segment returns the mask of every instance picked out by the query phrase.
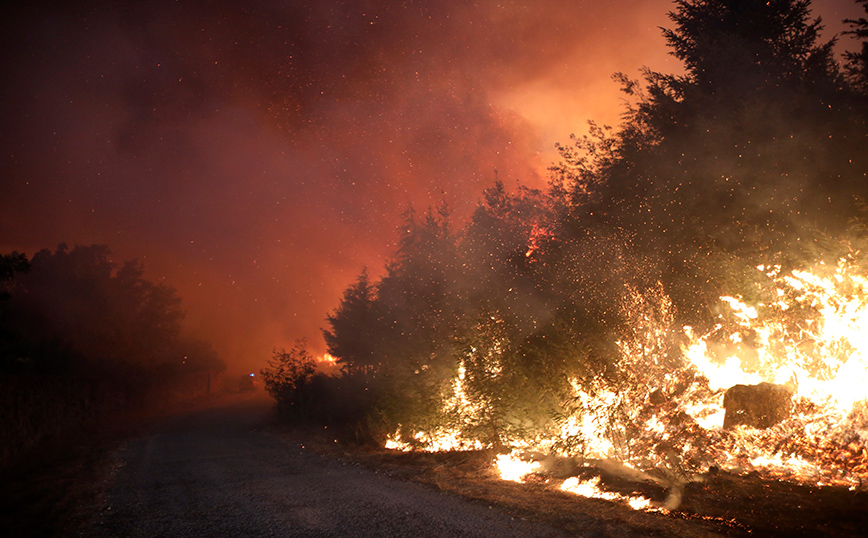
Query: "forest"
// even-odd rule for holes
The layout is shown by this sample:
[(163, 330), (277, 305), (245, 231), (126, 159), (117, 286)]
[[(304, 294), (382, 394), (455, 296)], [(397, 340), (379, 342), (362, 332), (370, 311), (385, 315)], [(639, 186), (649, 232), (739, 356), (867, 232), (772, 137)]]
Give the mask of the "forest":
[(217, 389), (217, 376), (226, 366), (209, 343), (183, 336), (180, 325), (184, 316), (181, 299), (172, 287), (143, 278), (143, 265), (135, 260), (115, 264), (108, 246), (98, 245), (68, 247), (61, 243), (54, 251), (42, 250), (29, 257), (17, 251), (0, 256), (0, 384), (2, 388), (0, 462), (4, 462), (42, 441), (80, 425), (118, 412), (127, 412)]
[[(558, 146), (562, 159), (550, 169), (549, 188), (541, 190), (494, 181), (467, 222), (455, 222), (446, 203), (421, 212), (406, 210), (396, 251), (378, 279), (363, 270), (328, 317), (323, 333), (329, 350), (342, 369), (338, 376), (319, 374), (303, 339), (289, 350), (277, 349), (264, 373), (266, 385), (288, 418), (339, 428), (347, 439), (422, 450), (538, 446), (541, 439), (556, 439), (546, 446), (567, 455), (589, 453), (598, 434), (576, 426), (591, 421), (625, 461), (652, 453), (665, 460), (678, 448), (666, 465), (675, 470), (708, 468), (709, 462), (693, 461), (686, 447), (713, 441), (698, 434), (700, 420), (668, 404), (715, 390), (686, 359), (701, 334), (703, 349), (721, 361), (734, 349), (744, 359), (764, 360), (760, 329), (744, 325), (759, 315), (803, 313), (808, 321), (783, 324), (800, 334), (777, 340), (792, 345), (803, 362), (819, 361), (819, 337), (808, 335), (818, 302), (804, 301), (808, 270), (833, 277), (840, 283), (865, 272), (868, 211), (868, 20), (848, 20), (845, 35), (822, 41), (823, 22), (813, 17), (809, 1), (677, 0), (662, 35), (684, 71), (674, 74), (644, 70), (639, 81), (615, 73), (626, 103), (619, 126), (589, 125), (588, 133)], [(653, 438), (650, 415), (667, 421), (666, 434)], [(864, 293), (864, 279), (856, 283), (842, 293), (850, 297)], [(798, 307), (780, 306), (789, 297)]]

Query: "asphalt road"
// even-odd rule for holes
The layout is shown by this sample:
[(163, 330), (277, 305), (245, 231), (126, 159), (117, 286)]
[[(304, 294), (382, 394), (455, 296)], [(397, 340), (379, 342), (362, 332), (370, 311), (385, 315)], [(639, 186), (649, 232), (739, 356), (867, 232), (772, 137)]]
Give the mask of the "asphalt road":
[(566, 536), (558, 530), (514, 518), (503, 512), (418, 485), (390, 478), (370, 470), (317, 455), (292, 440), (266, 427), (271, 412), (269, 399), (256, 398), (171, 419), (147, 435), (129, 442), (118, 455), (121, 464), (112, 480), (99, 513), (81, 535), (91, 537), (459, 537), (547, 537)]

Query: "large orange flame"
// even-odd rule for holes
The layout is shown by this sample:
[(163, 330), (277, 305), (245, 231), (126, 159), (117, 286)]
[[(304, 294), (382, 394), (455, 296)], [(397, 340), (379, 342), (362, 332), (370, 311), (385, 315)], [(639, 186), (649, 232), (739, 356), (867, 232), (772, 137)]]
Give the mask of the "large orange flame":
[[(722, 296), (719, 323), (707, 334), (698, 335), (691, 327), (676, 327), (670, 301), (660, 287), (640, 293), (632, 290), (624, 307), (635, 319), (633, 333), (616, 343), (622, 355), (623, 382), (619, 386), (602, 379), (571, 379), (568, 397), (551, 430), (556, 433), (535, 438), (508, 440), (513, 452), (497, 458), (496, 466), (501, 478), (520, 481), (540, 467), (521, 454), (543, 453), (583, 459), (615, 460), (639, 473), (648, 472), (667, 484), (684, 484), (713, 466), (734, 472), (755, 471), (769, 477), (819, 485), (842, 484), (858, 487), (868, 479), (868, 282), (854, 261), (846, 257), (833, 267), (820, 264), (811, 271), (797, 270), (784, 274), (779, 266), (756, 268), (769, 284), (762, 300), (751, 302), (739, 296)], [(735, 385), (754, 385), (765, 382), (792, 390), (792, 407), (781, 421), (764, 429), (742, 424), (724, 430), (724, 392)], [(449, 450), (459, 448), (488, 448), (481, 441), (463, 438), (460, 426), (417, 435), (412, 444), (393, 436), (386, 446), (401, 449)], [(473, 401), (464, 390), (464, 365), (456, 372), (451, 396), (443, 402), (444, 412), (471, 417), (480, 412), (484, 402)], [(567, 479), (561, 488), (583, 495), (622, 501), (638, 509), (657, 510), (648, 500), (627, 498), (601, 490), (598, 482)], [(666, 343), (675, 335), (685, 341), (679, 357), (674, 357)]]

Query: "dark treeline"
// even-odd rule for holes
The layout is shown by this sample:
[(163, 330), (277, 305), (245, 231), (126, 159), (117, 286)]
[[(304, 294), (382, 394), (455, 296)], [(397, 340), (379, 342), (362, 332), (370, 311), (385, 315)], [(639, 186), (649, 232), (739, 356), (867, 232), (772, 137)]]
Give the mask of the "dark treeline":
[(15, 253), (2, 256), (0, 272), (3, 288), (0, 311), (0, 369), (4, 373), (57, 374), (118, 371), (171, 372), (224, 369), (224, 364), (207, 342), (181, 338), (181, 325), (184, 315), (179, 298), (173, 288), (144, 279), (142, 264), (134, 260), (119, 265), (112, 261), (109, 249), (101, 245), (68, 247), (63, 243), (53, 252), (43, 249), (28, 260), (23, 254)]
[[(850, 29), (841, 39), (856, 40), (842, 59), (835, 56), (835, 40), (820, 41), (821, 21), (812, 17), (808, 0), (677, 0), (663, 35), (673, 55), (683, 63), (683, 74), (674, 75), (644, 70), (641, 81), (616, 74), (629, 103), (618, 128), (592, 125), (588, 134), (560, 147), (562, 161), (552, 169), (550, 189), (543, 191), (521, 187), (511, 193), (499, 182), (488, 190), (467, 224), (455, 225), (446, 207), (406, 214), (399, 245), (382, 278), (375, 282), (363, 271), (330, 315), (324, 335), (329, 351), (342, 365), (342, 376), (318, 379), (312, 370), (272, 392), (306, 417), (335, 422), (345, 416), (363, 436), (380, 439), (399, 430), (406, 441), (419, 432), (448, 426), (451, 419), (443, 398), (451, 394), (460, 367), (463, 395), (477, 406), (473, 420), (462, 419), (462, 433), (492, 446), (540, 430), (561, 408), (570, 378), (584, 380), (625, 376), (618, 344), (641, 337), (642, 325), (663, 320), (675, 327), (707, 328), (717, 321), (718, 296), (736, 291), (746, 297), (762, 295), (768, 286), (755, 266), (777, 264), (787, 269), (856, 255), (864, 237), (868, 183), (868, 21), (846, 21)], [(652, 350), (662, 371), (680, 361), (679, 332), (673, 331)], [(301, 344), (290, 352), (277, 353), (269, 370), (272, 389), (278, 365), (300, 360), (307, 353)], [(334, 401), (353, 413), (341, 415)], [(328, 412), (316, 407), (317, 393)], [(857, 1), (868, 11), (868, 0)]]
[[(209, 390), (210, 373), (220, 373), (226, 366), (209, 343), (181, 336), (181, 323), (185, 314), (174, 288), (145, 280), (141, 263), (132, 260), (119, 265), (112, 261), (109, 249), (100, 245), (68, 247), (63, 243), (53, 252), (43, 249), (30, 258), (16, 252), (0, 256), (0, 383), (2, 387), (2, 461), (45, 437), (107, 412), (135, 409), (162, 399), (166, 401), (196, 385), (195, 391)], [(203, 384), (194, 378), (205, 377)]]

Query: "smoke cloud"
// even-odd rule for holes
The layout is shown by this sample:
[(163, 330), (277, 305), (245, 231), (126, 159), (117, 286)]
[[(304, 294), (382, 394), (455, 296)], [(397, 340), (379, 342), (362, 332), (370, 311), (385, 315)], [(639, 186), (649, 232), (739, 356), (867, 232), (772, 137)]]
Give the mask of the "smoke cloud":
[[(394, 248), (403, 211), (448, 202), (459, 220), (467, 216), (494, 178), (544, 187), (547, 167), (556, 157), (552, 147), (591, 119), (616, 124), (622, 99), (610, 77), (617, 70), (638, 78), (642, 65), (664, 73), (678, 71), (677, 62), (669, 57), (658, 27), (666, 25), (670, 2), (503, 2), (487, 1), (319, 2), (154, 2), (32, 2), (8, 14), (1, 26), (4, 83), (0, 89), (0, 145), (0, 250), (33, 252), (59, 244), (107, 244), (119, 260), (138, 258), (145, 262), (146, 278), (175, 286), (183, 299), (190, 333), (211, 340), (233, 369), (259, 370), (274, 346), (289, 346), (293, 339), (307, 336), (315, 353), (325, 350), (318, 330), (348, 284), (367, 266), (376, 276)], [(829, 23), (860, 15), (854, 4), (828, 1), (815, 6)]]

